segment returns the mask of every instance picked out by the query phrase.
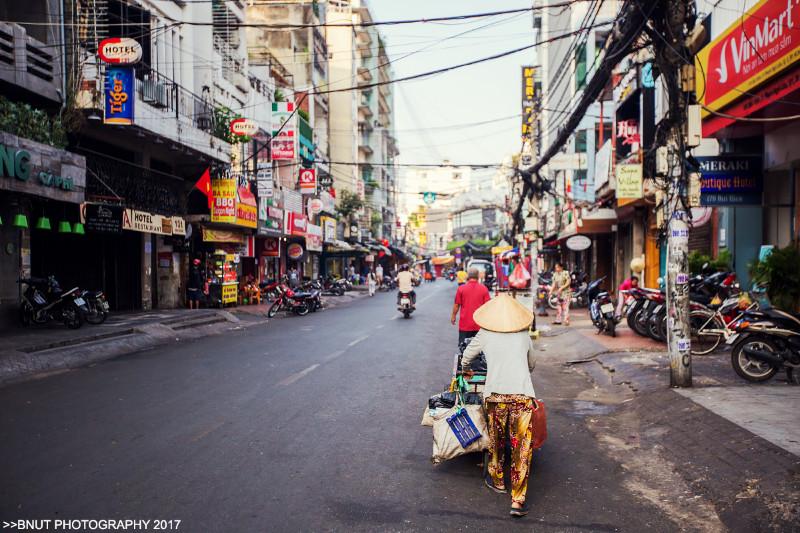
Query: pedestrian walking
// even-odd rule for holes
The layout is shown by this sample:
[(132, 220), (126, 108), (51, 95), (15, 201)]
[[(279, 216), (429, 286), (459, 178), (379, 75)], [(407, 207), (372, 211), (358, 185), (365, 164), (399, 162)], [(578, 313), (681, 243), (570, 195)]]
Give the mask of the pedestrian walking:
[(187, 287), (186, 291), (187, 305), (190, 309), (199, 309), (201, 293), (204, 286), (203, 278), (200, 268), (201, 259), (195, 258), (190, 266), (189, 275), (187, 281)]
[(369, 296), (374, 296), (376, 289), (377, 282), (376, 277), (376, 272), (371, 270), (370, 270), (367, 275), (368, 290)]
[(382, 266), (380, 263), (376, 266), (375, 270), (374, 275), (377, 282), (378, 286), (382, 285), (384, 281), (384, 271)]
[(477, 323), (473, 320), (473, 314), (478, 308), (491, 299), (489, 292), (485, 285), (479, 282), (479, 270), (476, 268), (470, 268), (467, 274), (467, 282), (458, 287), (453, 308), (451, 314), (451, 323), (455, 326), (457, 314), (458, 315), (459, 345), (466, 339), (475, 336), (480, 328)]
[(562, 320), (565, 325), (569, 326), (569, 309), (571, 301), (571, 278), (570, 274), (559, 261), (555, 265), (555, 270), (552, 277), (551, 294), (555, 294), (557, 297), (556, 319), (553, 324), (561, 324)]
[(528, 513), (525, 504), (532, 454), (534, 401), (535, 397), (531, 374), (535, 366), (534, 350), (528, 331), (533, 319), (532, 312), (507, 294), (501, 294), (475, 311), (474, 320), (481, 328), (465, 349), (462, 359), (462, 372), (466, 375), (471, 375), (470, 364), (480, 353), (484, 353), (487, 365), (487, 374), (483, 393), (488, 419), (489, 449), (488, 475), (484, 480), (485, 485), (496, 493), (508, 493), (507, 484), (504, 478), (504, 462), (506, 442), (510, 442), (511, 452), (510, 479), (512, 504), (510, 514), (518, 518)]

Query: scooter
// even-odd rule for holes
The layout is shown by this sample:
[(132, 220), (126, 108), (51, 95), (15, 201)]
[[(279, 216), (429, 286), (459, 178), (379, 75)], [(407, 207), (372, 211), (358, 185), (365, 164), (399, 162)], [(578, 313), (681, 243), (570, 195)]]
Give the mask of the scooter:
[(85, 301), (80, 297), (78, 286), (66, 291), (62, 291), (59, 284), (52, 275), (47, 278), (21, 278), (17, 282), (27, 286), (23, 292), (19, 313), (20, 322), (25, 326), (32, 324), (43, 324), (53, 320), (61, 320), (69, 329), (78, 329), (83, 325), (88, 308)]
[(731, 326), (736, 332), (725, 341), (731, 346), (731, 360), (734, 371), (745, 380), (752, 382), (761, 382), (769, 380), (780, 370), (785, 369), (789, 383), (800, 384), (800, 317), (777, 309), (744, 311), (744, 317)]
[(86, 302), (87, 310), (85, 314), (85, 319), (89, 324), (98, 325), (104, 323), (109, 314), (109, 305), (102, 291), (94, 291), (82, 290), (79, 297)]
[(409, 293), (400, 293), (400, 302), (398, 305), (398, 310), (403, 314), (404, 318), (409, 319), (415, 308), (412, 303), (411, 294)]
[(616, 337), (615, 326), (616, 328), (615, 308), (612, 300), (608, 292), (599, 290), (601, 284), (605, 279), (605, 275), (587, 286), (587, 296), (589, 303), (589, 312), (592, 322), (598, 330), (598, 334), (603, 332), (608, 333), (611, 337)]
[(311, 310), (311, 302), (309, 302), (309, 293), (297, 293), (288, 286), (285, 282), (281, 282), (277, 287), (277, 296), (275, 300), (271, 305), (267, 312), (268, 318), (273, 318), (280, 310), (284, 309), (290, 311), (299, 316), (306, 316)]

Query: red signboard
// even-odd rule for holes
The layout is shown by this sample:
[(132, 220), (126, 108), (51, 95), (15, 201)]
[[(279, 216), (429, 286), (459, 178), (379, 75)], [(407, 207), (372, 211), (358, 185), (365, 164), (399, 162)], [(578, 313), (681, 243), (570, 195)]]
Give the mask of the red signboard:
[(280, 257), (280, 242), (278, 238), (266, 238), (263, 242), (261, 253), (262, 256), (275, 257)]
[(295, 139), (294, 135), (295, 131), (283, 131), (271, 140), (271, 154), (273, 160), (295, 160)]
[(311, 169), (301, 168), (299, 174), (299, 187), (302, 194), (314, 194), (316, 190), (316, 174), (315, 169)]
[(718, 37), (698, 53), (696, 57), (698, 79), (697, 94), (702, 104), (714, 110), (721, 109), (793, 65), (800, 56), (800, 34), (796, 31), (800, 24), (800, 7), (792, 0), (761, 0)]
[(302, 214), (289, 211), (285, 211), (286, 221), (286, 230), (290, 235), (305, 236), (308, 222), (306, 217)]

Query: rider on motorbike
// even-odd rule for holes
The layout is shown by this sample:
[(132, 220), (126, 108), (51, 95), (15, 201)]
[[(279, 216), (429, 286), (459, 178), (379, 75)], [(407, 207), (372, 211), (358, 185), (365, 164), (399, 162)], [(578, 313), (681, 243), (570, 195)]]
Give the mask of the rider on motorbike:
[(413, 276), (407, 265), (403, 265), (397, 276), (398, 289), (397, 298), (397, 305), (401, 304), (400, 303), (402, 293), (409, 294), (411, 299), (412, 304), (415, 308), (416, 300), (416, 296), (412, 282)]

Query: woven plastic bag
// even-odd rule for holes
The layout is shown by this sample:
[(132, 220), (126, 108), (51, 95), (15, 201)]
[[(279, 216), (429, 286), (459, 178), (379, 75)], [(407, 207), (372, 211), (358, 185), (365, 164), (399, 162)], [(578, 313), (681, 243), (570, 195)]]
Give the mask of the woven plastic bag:
[(522, 264), (523, 263), (517, 263), (513, 271), (509, 277), (509, 283), (512, 288), (521, 289), (527, 287), (528, 283), (531, 278), (531, 276)]
[(467, 413), (482, 436), (464, 449), (448, 423), (447, 418), (455, 414), (459, 406), (454, 407), (432, 417), (433, 421), (433, 452), (431, 460), (436, 464), (464, 454), (478, 452), (488, 449), (489, 445), (488, 433), (483, 405), (467, 405), (460, 406), (468, 412)]

